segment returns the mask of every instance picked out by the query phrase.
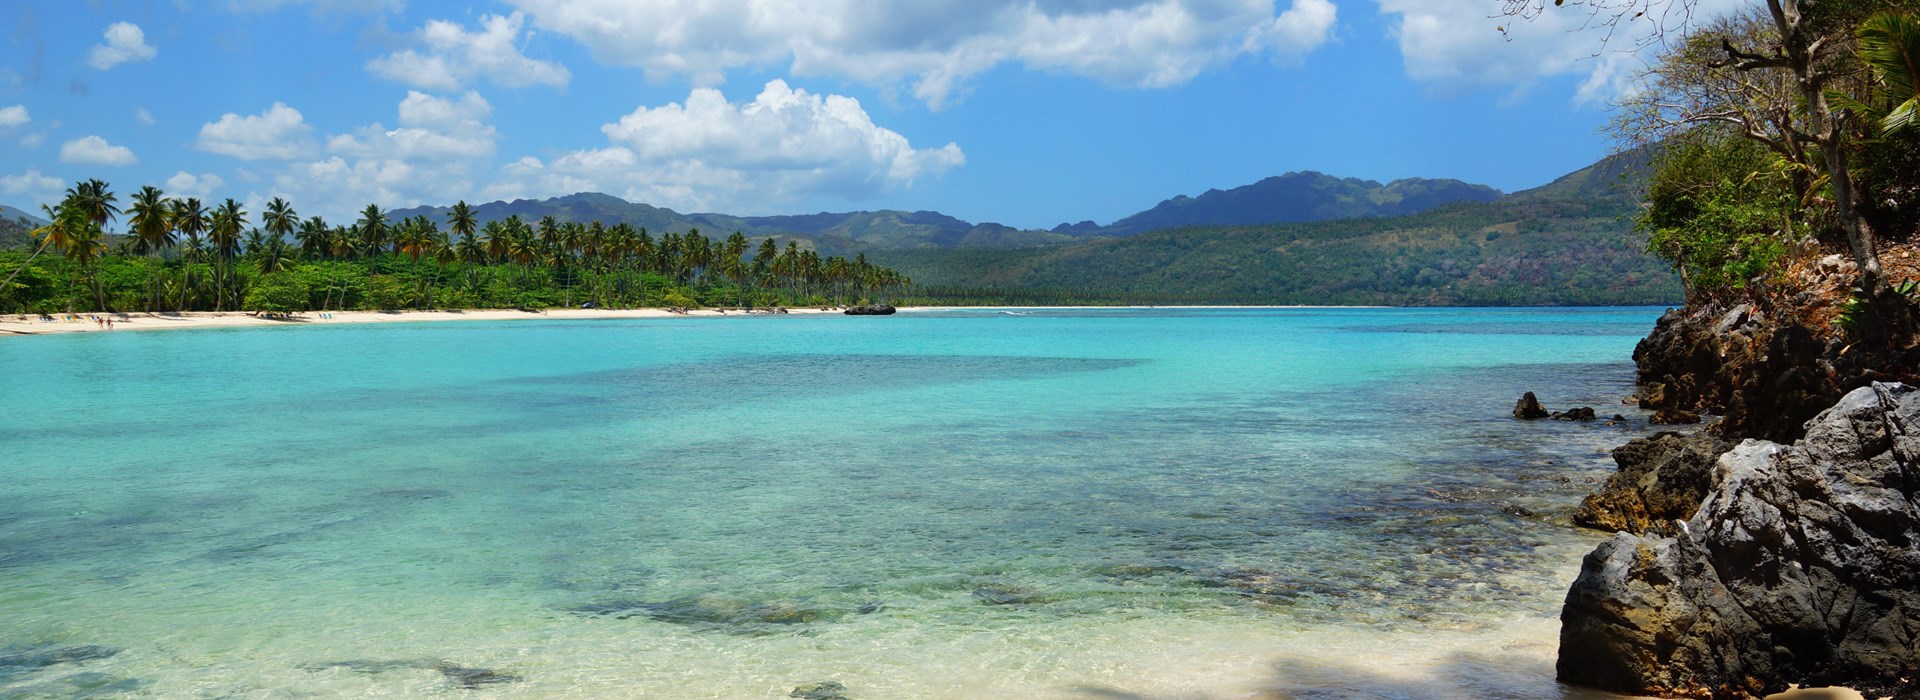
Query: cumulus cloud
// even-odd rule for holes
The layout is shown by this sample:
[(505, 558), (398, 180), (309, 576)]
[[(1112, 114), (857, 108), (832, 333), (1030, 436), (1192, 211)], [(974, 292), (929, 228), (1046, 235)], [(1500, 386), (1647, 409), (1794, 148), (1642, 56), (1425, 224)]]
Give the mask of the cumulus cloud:
[(505, 88), (541, 85), (564, 88), (570, 80), (570, 72), (560, 64), (532, 59), (523, 54), (519, 45), (525, 20), (522, 12), (515, 12), (507, 16), (489, 15), (482, 18), (480, 31), (468, 32), (456, 23), (442, 20), (430, 21), (414, 35), (421, 48), (404, 50), (374, 59), (366, 67), (376, 75), (414, 87), (439, 90), (456, 90), (482, 77)]
[(50, 203), (58, 200), (63, 193), (63, 183), (60, 179), (46, 175), (34, 169), (29, 169), (24, 174), (16, 175), (0, 176), (0, 193), (16, 196), (27, 196), (39, 203)]
[(581, 40), (601, 61), (641, 67), (654, 74), (689, 76), (702, 85), (719, 84), (732, 69), (788, 63), (795, 74), (845, 77), (876, 84), (910, 81), (914, 94), (937, 109), (963, 88), (967, 79), (1003, 64), (1014, 63), (1036, 70), (1084, 76), (1117, 85), (1152, 88), (1179, 84), (1210, 68), (1248, 54), (1289, 62), (1309, 53), (1328, 40), (1338, 14), (1331, 0), (1290, 0), (1279, 13), (1276, 0), (934, 0), (881, 7), (870, 0), (665, 0), (641, 4), (619, 0), (511, 0), (532, 15), (536, 26)]
[(223, 178), (211, 173), (194, 174), (186, 171), (179, 171), (165, 181), (165, 190), (171, 194), (178, 196), (196, 197), (205, 199), (212, 198), (221, 193), (226, 184)]
[(1551, 8), (1533, 20), (1490, 17), (1489, 4), (1480, 0), (1378, 0), (1381, 13), (1399, 17), (1390, 30), (1398, 41), (1407, 75), (1441, 93), (1478, 88), (1509, 88), (1517, 96), (1544, 78), (1569, 75), (1582, 78), (1575, 100), (1582, 103), (1601, 103), (1618, 97), (1630, 88), (1631, 77), (1648, 63), (1646, 53), (1658, 47), (1654, 37), (1682, 30), (1690, 19), (1706, 17), (1743, 6), (1743, 0), (1697, 0), (1690, 13), (1674, 2), (1654, 0), (1651, 12), (1626, 22), (1611, 37), (1604, 28), (1590, 26), (1594, 16), (1587, 8)]
[(61, 162), (73, 164), (112, 167), (137, 164), (138, 160), (134, 153), (126, 147), (113, 145), (98, 135), (84, 137), (65, 142), (60, 149)]
[(0, 128), (8, 128), (21, 126), (30, 122), (30, 116), (28, 110), (22, 104), (0, 108)]
[(369, 202), (392, 208), (473, 198), (478, 188), (475, 177), (491, 164), (500, 136), (491, 121), (492, 106), (475, 91), (456, 97), (441, 97), (411, 90), (398, 105), (397, 127), (389, 129), (379, 122), (326, 138), (326, 158), (293, 163), (273, 174), (273, 186), (300, 204), (303, 211), (309, 210), (330, 218), (349, 217)]
[(488, 122), (492, 108), (479, 94), (470, 91), (458, 100), (439, 98), (415, 91), (410, 91), (399, 107), (399, 127), (389, 130), (376, 123), (349, 134), (336, 135), (328, 140), (328, 151), (357, 158), (391, 158), (412, 161), (426, 160), (435, 161), (481, 158), (493, 155), (498, 133)]
[(204, 124), (200, 130), (196, 147), (200, 150), (247, 160), (291, 160), (311, 155), (316, 149), (311, 126), (306, 124), (300, 111), (277, 101), (260, 115), (243, 116), (227, 112), (216, 122)]
[(142, 29), (136, 25), (128, 22), (118, 22), (109, 26), (104, 34), (105, 43), (92, 47), (89, 57), (89, 65), (99, 70), (106, 70), (122, 63), (153, 60), (158, 51), (152, 46), (146, 43)]
[(495, 195), (549, 196), (584, 190), (608, 191), (630, 199), (694, 210), (764, 211), (801, 197), (820, 195), (852, 200), (868, 197), (964, 166), (965, 156), (956, 144), (916, 150), (903, 135), (875, 124), (856, 99), (835, 95), (816, 95), (773, 79), (753, 101), (736, 105), (712, 88), (695, 88), (684, 103), (640, 108), (601, 128), (610, 141), (609, 147), (574, 151), (545, 163), (529, 156), (506, 167)]

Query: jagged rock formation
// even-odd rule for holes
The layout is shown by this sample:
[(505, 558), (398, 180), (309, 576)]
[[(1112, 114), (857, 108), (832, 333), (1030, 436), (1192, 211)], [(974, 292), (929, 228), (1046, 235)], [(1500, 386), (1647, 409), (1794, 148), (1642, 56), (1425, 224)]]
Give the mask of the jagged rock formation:
[(1920, 397), (1920, 391), (1901, 384), (1877, 383), (1851, 392), (1805, 426), (1804, 438), (1791, 446), (1749, 439), (1719, 458), (1713, 492), (1673, 538), (1619, 534), (1588, 555), (1563, 607), (1559, 676), (1564, 681), (1629, 693), (1701, 698), (1744, 698), (1784, 689), (1788, 683), (1853, 685), (1873, 696), (1920, 697), (1920, 521)]
[[(1799, 438), (1806, 422), (1849, 391), (1876, 381), (1920, 381), (1920, 348), (1910, 347), (1912, 338), (1872, 341), (1849, 338), (1843, 327), (1855, 274), (1853, 264), (1838, 255), (1796, 260), (1752, 302), (1733, 305), (1699, 302), (1664, 314), (1651, 334), (1637, 345), (1633, 357), (1639, 369), (1640, 406), (1677, 419), (1694, 410), (1724, 416), (1715, 429), (1729, 438), (1756, 438), (1788, 443)], [(1881, 255), (1889, 279), (1920, 279), (1920, 248), (1890, 245)]]
[(1612, 455), (1619, 468), (1598, 491), (1586, 497), (1573, 514), (1575, 525), (1614, 532), (1674, 534), (1676, 521), (1691, 518), (1713, 485), (1713, 466), (1716, 458), (1733, 445), (1706, 432), (1684, 435), (1673, 432), (1663, 432), (1636, 439), (1614, 450)]
[(1550, 417), (1549, 413), (1539, 402), (1535, 394), (1530, 391), (1524, 393), (1517, 402), (1511, 414), (1515, 419), (1530, 420)]

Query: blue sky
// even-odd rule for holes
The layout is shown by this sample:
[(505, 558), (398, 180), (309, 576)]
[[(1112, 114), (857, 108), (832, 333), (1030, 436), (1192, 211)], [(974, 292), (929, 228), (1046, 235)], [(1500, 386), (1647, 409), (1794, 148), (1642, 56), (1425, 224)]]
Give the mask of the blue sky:
[(890, 208), (937, 210), (966, 219), (1034, 228), (1087, 219), (1106, 223), (1175, 195), (1232, 187), (1297, 169), (1364, 178), (1455, 177), (1511, 191), (1536, 186), (1606, 155), (1606, 108), (1641, 59), (1578, 27), (1584, 16), (1557, 12), (1499, 35), (1498, 0), (481, 0), (466, 4), (368, 0), (26, 1), (0, 10), (0, 200), (33, 212), (77, 179), (101, 178), (123, 195), (150, 183), (173, 194), (238, 199), (257, 212), (268, 197), (285, 196), (304, 214), (344, 220), (369, 202), (388, 207), (548, 197), (589, 189), (679, 210), (763, 214)]

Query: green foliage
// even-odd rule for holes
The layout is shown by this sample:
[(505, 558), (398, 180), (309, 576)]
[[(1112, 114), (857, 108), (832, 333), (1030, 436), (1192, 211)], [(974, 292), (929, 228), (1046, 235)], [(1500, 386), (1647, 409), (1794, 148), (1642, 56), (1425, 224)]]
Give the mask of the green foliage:
[(258, 277), (249, 286), (244, 298), (244, 308), (265, 312), (286, 313), (309, 310), (310, 306), (309, 290), (294, 272), (279, 272)]
[(1803, 231), (1795, 216), (1798, 203), (1783, 161), (1761, 145), (1743, 137), (1708, 128), (1672, 144), (1655, 159), (1646, 208), (1637, 223), (1651, 251), (1672, 262), (1680, 270), (1691, 291), (1712, 296), (1744, 289), (1749, 282), (1773, 272), (1786, 252), (1786, 241)]
[(1427, 305), (1547, 305), (1662, 304), (1679, 300), (1681, 287), (1669, 268), (1638, 245), (1630, 232), (1631, 203), (1622, 199), (1532, 197), (1489, 204), (1456, 204), (1416, 215), (1260, 226), (1186, 228), (1061, 247), (1012, 250), (927, 250), (875, 252), (870, 257), (919, 281), (907, 303), (974, 305), (1187, 304)]

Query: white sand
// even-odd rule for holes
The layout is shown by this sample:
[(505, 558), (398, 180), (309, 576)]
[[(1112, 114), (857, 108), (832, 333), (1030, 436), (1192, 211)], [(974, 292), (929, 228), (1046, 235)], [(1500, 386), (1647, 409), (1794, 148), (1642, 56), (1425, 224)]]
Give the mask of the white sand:
[[(513, 310), (417, 311), (382, 312), (370, 311), (307, 312), (274, 318), (258, 316), (243, 312), (113, 313), (80, 314), (77, 320), (69, 320), (63, 315), (56, 315), (51, 323), (32, 315), (0, 315), (0, 337), (10, 336), (86, 332), (109, 332), (108, 328), (92, 319), (112, 319), (112, 332), (140, 330), (345, 324), (438, 321), (487, 321), (533, 319), (607, 319), (733, 316), (750, 315), (740, 311), (693, 310), (680, 315), (663, 309), (557, 309), (543, 312), (526, 312)], [(790, 314), (838, 314), (839, 309), (790, 308)]]

